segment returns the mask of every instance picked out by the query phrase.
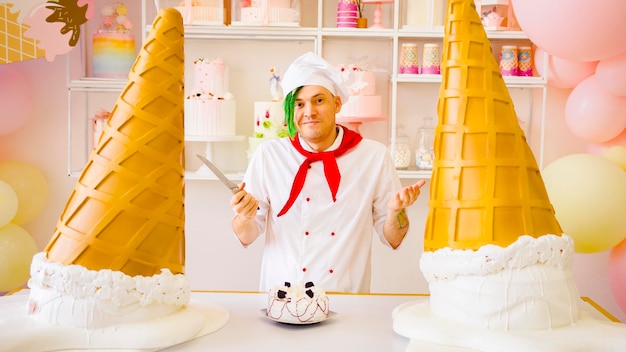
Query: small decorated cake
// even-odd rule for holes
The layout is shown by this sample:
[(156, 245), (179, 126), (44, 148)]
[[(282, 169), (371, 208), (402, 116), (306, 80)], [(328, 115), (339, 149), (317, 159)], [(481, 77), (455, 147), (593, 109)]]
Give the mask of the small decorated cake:
[(93, 76), (104, 78), (127, 78), (129, 72), (135, 60), (135, 40), (133, 35), (130, 31), (134, 25), (127, 16), (128, 11), (127, 6), (120, 2), (114, 2), (103, 7), (101, 11), (102, 17), (99, 29), (93, 35), (92, 41), (93, 69)]
[(200, 58), (193, 63), (194, 81), (193, 89), (185, 100), (185, 135), (193, 137), (232, 136), (236, 134), (236, 105), (234, 97), (229, 91), (228, 68), (222, 58), (218, 57), (213, 59)]
[(343, 103), (341, 110), (338, 115), (338, 120), (342, 117), (358, 117), (362, 118), (373, 117), (380, 117), (382, 114), (382, 99), (380, 95), (376, 95), (376, 77), (374, 72), (366, 70), (354, 64), (351, 64), (346, 66), (342, 65), (338, 67), (343, 75), (344, 82), (350, 95), (348, 101)]
[(311, 281), (304, 284), (293, 285), (289, 282), (286, 282), (282, 285), (278, 285), (269, 291), (266, 314), (268, 318), (284, 323), (301, 324), (315, 323), (327, 319), (330, 313), (328, 298), (325, 292), (322, 288), (315, 286)]
[(239, 3), (240, 9), (240, 25), (257, 25), (268, 26), (272, 25), (285, 26), (298, 26), (300, 21), (300, 13), (299, 8), (300, 0), (244, 0)]
[(288, 131), (284, 121), (283, 94), (280, 82), (280, 76), (277, 68), (274, 67), (269, 70), (271, 75), (269, 81), (270, 90), (272, 97), (272, 101), (258, 101), (254, 102), (254, 119), (253, 136), (249, 138), (248, 158), (252, 157), (259, 145), (268, 140), (284, 137), (288, 135)]
[(223, 0), (182, 0), (179, 6), (175, 8), (180, 11), (186, 24), (211, 25), (211, 24), (222, 25), (224, 22), (224, 5)]
[(337, 28), (356, 28), (359, 11), (357, 0), (339, 0), (337, 8)]

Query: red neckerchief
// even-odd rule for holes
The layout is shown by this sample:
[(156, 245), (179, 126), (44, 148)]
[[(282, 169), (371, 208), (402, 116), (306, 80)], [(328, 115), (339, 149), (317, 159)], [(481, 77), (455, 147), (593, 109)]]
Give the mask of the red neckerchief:
[(285, 214), (293, 204), (301, 191), (303, 187), (310, 164), (317, 161), (323, 161), (324, 171), (331, 193), (333, 201), (336, 201), (336, 197), (341, 177), (336, 160), (336, 158), (356, 146), (362, 139), (361, 135), (343, 126), (339, 125), (344, 131), (342, 142), (338, 148), (332, 151), (316, 152), (311, 152), (304, 149), (300, 143), (298, 134), (291, 140), (292, 144), (298, 152), (300, 152), (306, 159), (300, 166), (296, 174), (291, 191), (290, 196), (283, 208), (277, 215), (279, 217)]

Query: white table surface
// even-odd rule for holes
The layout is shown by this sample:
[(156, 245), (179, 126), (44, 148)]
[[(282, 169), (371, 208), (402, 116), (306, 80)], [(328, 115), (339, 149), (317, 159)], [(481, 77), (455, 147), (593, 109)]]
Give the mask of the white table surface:
[(291, 325), (274, 322), (265, 317), (262, 312), (267, 303), (267, 293), (199, 292), (193, 292), (192, 300), (209, 302), (226, 308), (230, 314), (228, 323), (220, 330), (188, 342), (169, 348), (164, 351), (221, 351), (225, 352), (290, 351), (296, 352), (311, 351), (321, 352), (352, 351), (364, 352), (369, 351), (405, 351), (410, 340), (394, 333), (392, 326), (392, 312), (394, 308), (403, 303), (427, 298), (425, 296), (409, 295), (355, 295), (329, 294), (329, 306), (332, 313), (330, 318), (320, 323), (308, 325)]
[[(427, 295), (377, 294), (365, 295), (329, 294), (330, 311), (336, 313), (327, 320), (317, 324), (307, 325), (290, 325), (278, 323), (270, 320), (263, 315), (262, 311), (266, 306), (267, 293), (231, 292), (193, 292), (192, 300), (208, 302), (226, 308), (230, 314), (228, 323), (219, 330), (191, 341), (166, 349), (167, 352), (178, 351), (261, 352), (267, 351), (278, 352), (306, 352), (310, 351), (321, 352), (350, 351), (367, 352), (427, 351), (431, 352), (468, 351), (464, 349), (424, 344), (413, 342), (409, 348), (410, 340), (393, 332), (392, 312), (395, 308), (404, 303), (429, 299)], [(587, 299), (585, 309), (598, 319), (609, 320), (606, 316), (593, 306), (593, 302)]]
[[(218, 306), (228, 311), (228, 321), (224, 326), (217, 330), (193, 340), (162, 350), (167, 352), (180, 351), (261, 352), (269, 351), (274, 352), (288, 351), (293, 352), (352, 352), (465, 352), (470, 350), (446, 346), (433, 345), (409, 339), (394, 332), (392, 314), (395, 308), (421, 302), (429, 298), (425, 294), (367, 294), (363, 295), (341, 294), (329, 294), (329, 306), (332, 313), (329, 319), (316, 324), (306, 325), (292, 325), (279, 323), (266, 318), (263, 311), (266, 306), (267, 293), (222, 291), (200, 292), (192, 292), (192, 303), (214, 307)], [(608, 320), (612, 317), (590, 299), (583, 297), (585, 311), (598, 320)], [(6, 308), (12, 311), (22, 308), (9, 303), (14, 300), (24, 303), (27, 292), (23, 291), (4, 300)], [(0, 339), (0, 351), (6, 351), (2, 347), (2, 339)]]

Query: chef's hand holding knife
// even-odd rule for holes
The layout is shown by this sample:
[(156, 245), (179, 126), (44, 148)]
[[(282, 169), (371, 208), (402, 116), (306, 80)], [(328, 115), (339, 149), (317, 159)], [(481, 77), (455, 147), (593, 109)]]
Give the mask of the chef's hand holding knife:
[(255, 218), (258, 206), (258, 202), (252, 195), (245, 191), (245, 182), (242, 182), (239, 186), (239, 190), (233, 195), (230, 202), (231, 206), (236, 213), (246, 218), (250, 219)]

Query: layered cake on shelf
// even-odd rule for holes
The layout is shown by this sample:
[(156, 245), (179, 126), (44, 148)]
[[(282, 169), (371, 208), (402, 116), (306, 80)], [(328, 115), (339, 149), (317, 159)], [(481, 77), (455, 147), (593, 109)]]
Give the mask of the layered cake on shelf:
[(53, 236), (43, 251), (33, 257), (29, 282), (29, 293), (0, 297), (0, 349), (6, 351), (110, 350), (160, 350), (215, 331), (225, 325), (229, 318), (228, 311), (220, 307), (190, 300), (190, 285), (185, 274), (184, 141), (183, 119), (184, 29), (180, 12), (170, 8), (159, 11), (126, 85), (113, 108), (100, 138), (78, 180), (57, 223)]
[(348, 100), (344, 102), (340, 111), (337, 115), (338, 120), (343, 117), (378, 118), (382, 116), (382, 97), (376, 94), (376, 76), (375, 72), (364, 69), (356, 65), (353, 64), (345, 66), (341, 65), (338, 68), (342, 73), (345, 85), (350, 96)]
[(92, 34), (92, 76), (102, 78), (121, 78), (126, 79), (135, 60), (135, 42), (134, 35), (129, 31), (133, 28), (133, 24), (128, 16), (128, 10), (127, 6), (120, 2), (114, 2), (104, 6), (101, 11), (101, 21), (98, 30)]
[(249, 138), (248, 159), (250, 159), (260, 144), (272, 139), (282, 138), (288, 135), (288, 130), (284, 120), (283, 95), (279, 72), (275, 67), (269, 70), (271, 75), (269, 81), (270, 92), (272, 97), (272, 101), (258, 101), (254, 102), (253, 136)]
[(357, 0), (339, 0), (337, 8), (337, 28), (357, 28), (357, 19), (359, 15)]
[(284, 284), (276, 286), (269, 291), (266, 312), (266, 316), (270, 319), (284, 323), (297, 324), (308, 324), (320, 322), (328, 318), (330, 313), (329, 306), (329, 300), (324, 289), (317, 286), (312, 282), (293, 284), (286, 282)]
[[(420, 259), (420, 269), (429, 284), (430, 298), (426, 301), (413, 302), (397, 307), (393, 313), (393, 330), (411, 340), (410, 351), (437, 350), (433, 345), (450, 346), (476, 351), (563, 351), (621, 351), (626, 345), (626, 325), (596, 320), (584, 309), (572, 275), (573, 239), (563, 232), (557, 220), (534, 156), (519, 125), (513, 103), (499, 69), (473, 0), (449, 0), (443, 47), (442, 84), (440, 88), (430, 198), (424, 238), (424, 251)], [(417, 349), (425, 343), (430, 347)]]
[(236, 103), (233, 95), (229, 91), (228, 67), (220, 56), (213, 59), (200, 58), (193, 62), (193, 88), (185, 100), (185, 135), (192, 137), (234, 136), (236, 132)]
[(183, 15), (184, 23), (194, 25), (224, 25), (224, 0), (181, 0), (180, 5), (175, 7)]
[(239, 16), (240, 20), (238, 23), (234, 22), (232, 24), (262, 26), (299, 26), (300, 18), (300, 0), (244, 0), (239, 3)]

